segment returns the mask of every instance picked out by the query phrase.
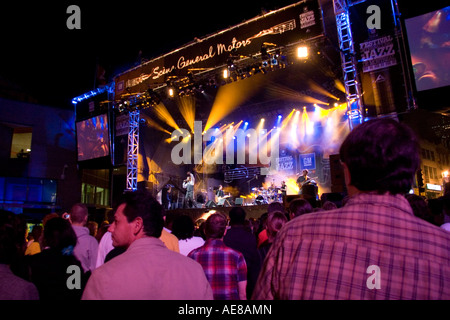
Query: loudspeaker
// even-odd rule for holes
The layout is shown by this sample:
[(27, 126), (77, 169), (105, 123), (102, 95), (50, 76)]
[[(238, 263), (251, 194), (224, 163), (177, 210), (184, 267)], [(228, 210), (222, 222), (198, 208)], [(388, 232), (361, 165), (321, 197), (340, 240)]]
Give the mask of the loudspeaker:
[(242, 206), (243, 202), (244, 199), (239, 197), (240, 198), (236, 198), (235, 201), (235, 205), (240, 206)]
[(211, 200), (207, 202), (205, 206), (206, 208), (217, 207), (216, 203), (213, 201)]
[(340, 162), (340, 158), (339, 154), (335, 154), (337, 155), (330, 155), (330, 164), (331, 186), (331, 192), (334, 193), (340, 193), (345, 192), (345, 181), (343, 168)]
[(321, 196), (321, 200), (322, 204), (328, 201), (335, 203), (338, 207), (342, 207), (343, 203), (344, 195), (343, 193), (323, 193)]
[(225, 199), (219, 199), (218, 204), (217, 202), (217, 206), (228, 207), (232, 206), (231, 205), (230, 203), (227, 199), (223, 198)]

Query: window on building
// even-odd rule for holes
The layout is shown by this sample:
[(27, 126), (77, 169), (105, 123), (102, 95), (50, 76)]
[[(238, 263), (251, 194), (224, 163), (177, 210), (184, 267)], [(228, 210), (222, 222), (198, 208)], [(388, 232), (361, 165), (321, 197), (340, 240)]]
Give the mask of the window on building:
[(31, 152), (32, 132), (32, 127), (13, 127), (13, 133), (11, 147), (11, 153), (10, 158), (29, 158)]
[(106, 207), (110, 206), (110, 194), (109, 183), (110, 179), (109, 174), (109, 170), (105, 169), (101, 169), (97, 170), (93, 169), (84, 169), (82, 177), (82, 202), (86, 204)]
[(428, 166), (424, 166), (424, 173), (425, 183), (428, 183), (429, 181), (429, 169), (428, 171), (429, 167)]

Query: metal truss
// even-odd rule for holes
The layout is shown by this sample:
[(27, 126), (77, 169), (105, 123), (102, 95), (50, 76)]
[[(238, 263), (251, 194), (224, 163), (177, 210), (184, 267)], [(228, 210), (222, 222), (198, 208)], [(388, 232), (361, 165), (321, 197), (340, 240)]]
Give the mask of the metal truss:
[(132, 191), (137, 190), (138, 159), (139, 147), (139, 132), (140, 112), (139, 110), (129, 111), (129, 125), (128, 140), (127, 163), (127, 182), (126, 189)]
[(334, 12), (335, 12), (338, 36), (344, 84), (346, 93), (347, 107), (347, 112), (350, 128), (352, 129), (363, 121), (363, 108), (360, 85), (358, 78), (357, 67), (354, 46), (349, 18), (348, 6), (349, 4), (347, 0), (333, 0)]

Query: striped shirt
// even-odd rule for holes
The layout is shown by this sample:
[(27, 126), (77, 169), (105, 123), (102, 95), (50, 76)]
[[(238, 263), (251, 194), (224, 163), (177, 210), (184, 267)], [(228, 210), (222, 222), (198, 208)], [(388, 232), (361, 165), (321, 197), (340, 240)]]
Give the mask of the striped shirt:
[(202, 247), (195, 249), (187, 255), (202, 265), (207, 278), (211, 286), (215, 300), (239, 300), (238, 282), (245, 281), (247, 280), (247, 266), (243, 254), (226, 246), (222, 240), (214, 239), (208, 239)]
[(403, 196), (360, 194), (350, 199), (345, 207), (331, 211), (312, 213), (295, 218), (284, 226), (277, 236), (266, 258), (253, 295), (253, 299), (308, 299), (321, 300), (406, 299), (426, 300), (431, 299), (450, 299), (450, 233), (414, 216), (410, 205)]

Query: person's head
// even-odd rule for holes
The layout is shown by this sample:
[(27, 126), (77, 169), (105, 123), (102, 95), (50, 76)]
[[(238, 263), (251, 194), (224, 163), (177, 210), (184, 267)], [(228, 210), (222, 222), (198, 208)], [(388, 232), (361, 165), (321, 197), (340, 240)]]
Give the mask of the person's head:
[(306, 200), (301, 198), (300, 198), (292, 200), (289, 204), (289, 209), (291, 217), (292, 218), (300, 216), (304, 214), (313, 212), (313, 208), (309, 201)]
[(233, 207), (229, 212), (228, 214), (230, 219), (230, 225), (244, 225), (246, 218), (246, 214), (245, 210), (241, 207)]
[(420, 218), (431, 223), (433, 223), (433, 219), (430, 208), (429, 208), (428, 204), (424, 198), (418, 195), (414, 194), (407, 194), (405, 197), (408, 201), (412, 209), (415, 216)]
[(411, 189), (415, 174), (419, 167), (420, 161), (417, 138), (410, 128), (392, 119), (382, 118), (367, 121), (359, 125), (351, 131), (340, 147), (340, 159), (343, 164), (346, 183), (350, 195), (359, 192), (376, 192), (381, 195), (387, 192), (393, 194), (406, 193)]
[(70, 221), (75, 225), (80, 225), (85, 226), (87, 222), (88, 218), (88, 210), (86, 205), (82, 203), (77, 203), (72, 206), (69, 213), (70, 213)]
[(26, 231), (26, 221), (17, 215), (10, 211), (0, 209), (0, 264), (6, 264), (8, 265), (18, 258), (22, 257), (24, 252), (25, 237)]
[(268, 215), (267, 223), (266, 225), (267, 235), (270, 242), (272, 242), (275, 238), (278, 232), (281, 228), (287, 221), (287, 219), (284, 213), (279, 211), (274, 211)]
[(227, 226), (227, 218), (223, 215), (219, 213), (215, 213), (208, 217), (208, 218), (205, 223), (205, 235), (207, 239), (222, 239), (225, 234)]
[(173, 221), (172, 228), (172, 234), (174, 234), (179, 240), (183, 240), (192, 238), (194, 234), (195, 228), (194, 222), (192, 218), (190, 216), (186, 215), (181, 215), (176, 217)]
[(31, 233), (32, 236), (35, 242), (41, 241), (40, 240), (42, 234), (43, 228), (41, 225), (35, 225), (32, 230)]
[(116, 205), (113, 223), (110, 225), (109, 230), (112, 233), (113, 247), (128, 247), (136, 240), (143, 237), (151, 237), (160, 238), (164, 223), (164, 209), (154, 197), (146, 190), (139, 190), (131, 192), (125, 192), (123, 196)]
[(306, 175), (310, 172), (306, 169), (305, 168), (302, 172), (303, 177), (304, 176), (308, 176)]
[(97, 235), (98, 231), (98, 223), (94, 221), (88, 221), (87, 226), (88, 230), (89, 228), (90, 235), (95, 237)]
[(337, 205), (333, 202), (329, 201), (325, 201), (322, 206), (322, 209), (325, 210), (332, 210), (337, 209)]
[(280, 202), (274, 201), (269, 204), (267, 210), (270, 215), (271, 212), (278, 211), (284, 212), (285, 208), (284, 208), (282, 203)]
[(44, 245), (49, 247), (50, 249), (60, 251), (66, 250), (70, 253), (77, 243), (77, 237), (69, 221), (65, 219), (59, 217), (55, 217), (47, 221), (44, 230), (44, 235), (43, 239)]

